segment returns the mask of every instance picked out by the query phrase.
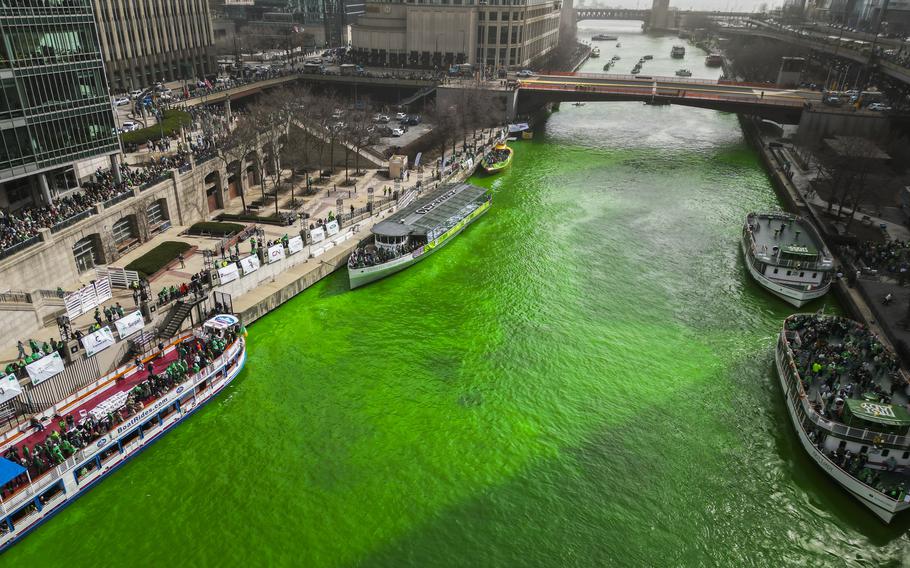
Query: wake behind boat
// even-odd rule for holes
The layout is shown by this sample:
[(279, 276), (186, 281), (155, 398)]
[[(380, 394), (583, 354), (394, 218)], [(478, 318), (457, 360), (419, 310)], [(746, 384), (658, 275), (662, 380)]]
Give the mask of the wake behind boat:
[(753, 213), (748, 214), (743, 229), (741, 245), (749, 272), (756, 281), (772, 293), (796, 307), (800, 307), (808, 302), (824, 295), (830, 287), (833, 268), (833, 259), (821, 238), (812, 225), (799, 217), (785, 213)]
[(485, 155), (480, 164), (482, 169), (488, 174), (496, 174), (506, 169), (510, 166), (514, 153), (513, 149), (503, 143), (499, 143), (492, 150)]
[(908, 382), (899, 367), (896, 357), (862, 324), (842, 317), (813, 314), (795, 314), (786, 319), (779, 335), (775, 357), (777, 372), (791, 420), (804, 450), (825, 472), (886, 523), (897, 514), (910, 508), (910, 472), (910, 414), (906, 411)]
[(452, 240), (466, 227), (491, 207), (491, 196), (486, 189), (465, 183), (454, 185), (440, 186), (373, 226), (374, 242), (356, 249), (348, 259), (349, 286), (353, 289), (398, 272), (431, 254)]

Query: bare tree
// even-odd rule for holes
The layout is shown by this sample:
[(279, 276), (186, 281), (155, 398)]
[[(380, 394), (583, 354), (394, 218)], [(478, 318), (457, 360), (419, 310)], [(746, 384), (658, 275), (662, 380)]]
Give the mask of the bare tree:
[(237, 125), (229, 136), (230, 141), (223, 145), (217, 145), (219, 158), (225, 160), (226, 170), (235, 157), (237, 161), (237, 172), (241, 200), (244, 214), (247, 210), (242, 178), (245, 173), (244, 164), (246, 157), (252, 154), (258, 154), (260, 141), (258, 129), (249, 115), (244, 115), (238, 121)]

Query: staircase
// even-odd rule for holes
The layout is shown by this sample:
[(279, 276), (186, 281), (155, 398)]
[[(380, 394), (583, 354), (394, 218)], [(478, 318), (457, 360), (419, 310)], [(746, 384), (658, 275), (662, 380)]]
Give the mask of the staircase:
[(182, 301), (177, 301), (168, 314), (163, 324), (158, 330), (157, 334), (159, 338), (169, 338), (175, 335), (187, 317), (191, 312), (195, 304)]

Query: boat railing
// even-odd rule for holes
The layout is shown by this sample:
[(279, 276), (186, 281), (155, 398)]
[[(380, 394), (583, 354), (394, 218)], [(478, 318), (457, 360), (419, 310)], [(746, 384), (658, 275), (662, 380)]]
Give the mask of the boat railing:
[(802, 408), (808, 419), (816, 428), (840, 438), (847, 438), (853, 441), (861, 442), (879, 446), (889, 446), (896, 449), (905, 450), (910, 449), (910, 437), (867, 429), (854, 428), (823, 417), (811, 406), (808, 396), (804, 389), (800, 375), (796, 367), (795, 358), (791, 349), (783, 334), (778, 343), (778, 349), (781, 350), (786, 364), (781, 366), (784, 371), (786, 381), (789, 387), (788, 391), (793, 394), (790, 398), (794, 404)]
[[(104, 449), (93, 444), (81, 449), (53, 468), (49, 469), (38, 477), (31, 480), (31, 483), (19, 490), (12, 496), (0, 502), (0, 508), (5, 513), (13, 511), (49, 486), (56, 482), (78, 465), (82, 465), (89, 459)], [(242, 340), (238, 339), (210, 364), (182, 383), (173, 387), (164, 397), (175, 391), (180, 387), (184, 387), (183, 392), (191, 392), (200, 384), (215, 374), (217, 370), (225, 366), (230, 359), (236, 355)], [(127, 446), (123, 447), (123, 452), (127, 453), (131, 446), (140, 444), (138, 439)], [(114, 438), (113, 430), (101, 436), (110, 435)], [(164, 426), (160, 423), (156, 428)], [(151, 419), (154, 415), (147, 417)]]

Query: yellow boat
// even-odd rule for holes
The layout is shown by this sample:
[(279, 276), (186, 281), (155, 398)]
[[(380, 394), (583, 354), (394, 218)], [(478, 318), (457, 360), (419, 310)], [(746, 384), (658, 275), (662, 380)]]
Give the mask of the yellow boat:
[(498, 173), (506, 169), (510, 166), (513, 157), (514, 151), (504, 143), (500, 143), (495, 146), (493, 150), (486, 155), (481, 162), (481, 166), (486, 173), (491, 174)]

